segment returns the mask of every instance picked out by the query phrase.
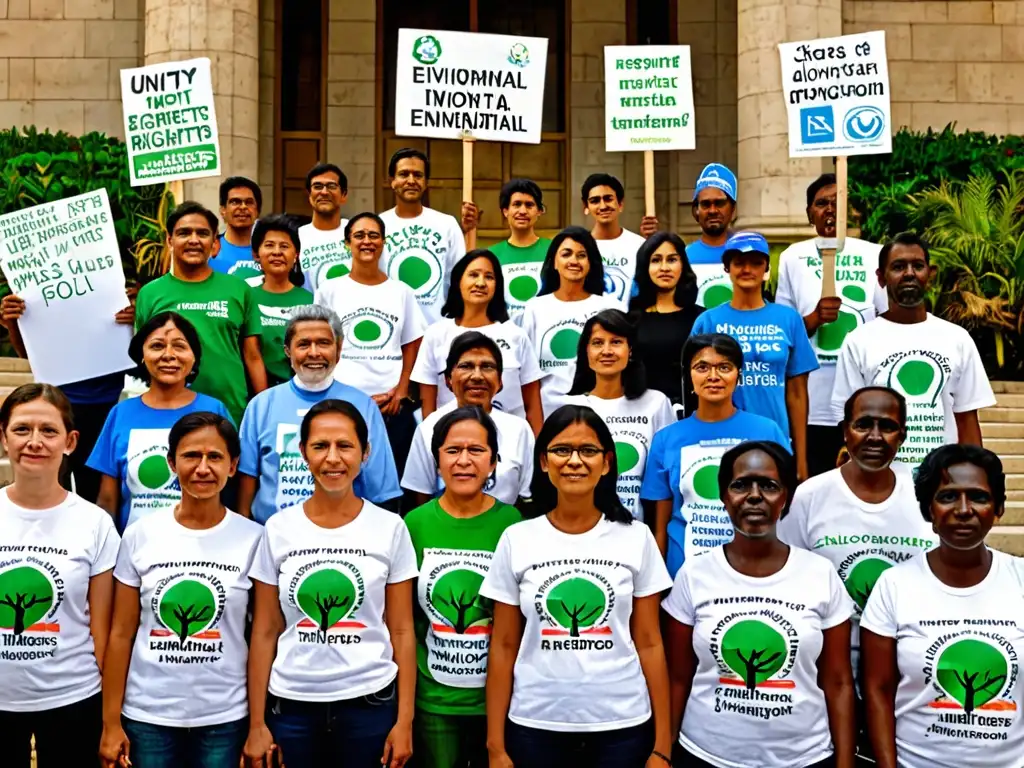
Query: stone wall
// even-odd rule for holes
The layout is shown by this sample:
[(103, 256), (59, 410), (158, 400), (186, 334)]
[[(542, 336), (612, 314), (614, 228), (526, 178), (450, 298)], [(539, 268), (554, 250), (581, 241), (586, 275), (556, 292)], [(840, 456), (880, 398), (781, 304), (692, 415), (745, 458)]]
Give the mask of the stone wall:
[(264, 200), (264, 211), (270, 212), (274, 209), (275, 159), (276, 146), (275, 135), (276, 67), (276, 47), (275, 0), (259, 0), (260, 19), (259, 44), (259, 98), (258, 175), (256, 179), (262, 189)]

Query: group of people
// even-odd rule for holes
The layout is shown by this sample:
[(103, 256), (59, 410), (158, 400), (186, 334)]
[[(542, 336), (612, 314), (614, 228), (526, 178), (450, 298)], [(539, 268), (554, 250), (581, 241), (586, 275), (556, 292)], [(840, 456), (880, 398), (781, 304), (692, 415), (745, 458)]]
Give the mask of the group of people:
[[(620, 226), (625, 189), (606, 173), (588, 177), (580, 194), (593, 228), (567, 227), (549, 241), (536, 234), (544, 199), (534, 181), (511, 180), (498, 196), (511, 236), (489, 249), (466, 250), (463, 233), (476, 227), (479, 209), (466, 201), (458, 219), (423, 206), (430, 162), (409, 148), (389, 162), (395, 208), (341, 218), (348, 182), (337, 166), (318, 164), (306, 177), (313, 220), (300, 228), (289, 215), (262, 215), (259, 186), (235, 176), (221, 186), (221, 219), (197, 203), (181, 204), (167, 220), (172, 272), (145, 285), (115, 320), (136, 326), (129, 353), (145, 392), (119, 401), (109, 377), (64, 387), (26, 384), (3, 402), (0, 423), (15, 482), (0, 492), (0, 674), (0, 723), (18, 765), (34, 734), (39, 767), (90, 764), (98, 749), (103, 766), (421, 765), (427, 768), (535, 766), (852, 766), (858, 750), (885, 766), (1019, 765), (1024, 695), (1015, 649), (1024, 649), (1024, 566), (983, 544), (1006, 502), (1001, 463), (982, 444), (976, 411), (995, 400), (969, 334), (927, 313), (925, 298), (933, 271), (925, 241), (906, 233), (881, 247), (850, 238), (836, 260), (836, 297), (821, 297), (821, 251), (835, 235), (836, 179), (826, 174), (809, 186), (806, 211), (819, 237), (782, 252), (776, 303), (766, 300), (769, 244), (757, 233), (734, 230), (736, 178), (714, 163), (697, 180), (692, 209), (702, 235), (689, 244), (647, 216), (637, 235)], [(24, 301), (7, 295), (0, 308), (17, 347)]]

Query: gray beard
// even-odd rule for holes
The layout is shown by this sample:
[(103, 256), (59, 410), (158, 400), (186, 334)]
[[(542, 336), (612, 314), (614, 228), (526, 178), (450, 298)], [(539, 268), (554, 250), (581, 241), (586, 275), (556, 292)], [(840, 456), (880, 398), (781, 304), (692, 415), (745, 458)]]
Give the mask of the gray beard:
[(303, 389), (314, 392), (326, 391), (334, 382), (333, 376), (334, 368), (328, 368), (322, 376), (312, 376), (300, 368), (296, 373), (296, 383)]

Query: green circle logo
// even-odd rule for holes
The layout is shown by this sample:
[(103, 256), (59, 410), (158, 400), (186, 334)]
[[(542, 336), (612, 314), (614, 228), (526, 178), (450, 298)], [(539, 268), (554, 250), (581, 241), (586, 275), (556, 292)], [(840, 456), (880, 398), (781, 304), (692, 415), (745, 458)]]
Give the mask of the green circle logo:
[(341, 277), (349, 273), (350, 271), (349, 267), (344, 264), (335, 264), (328, 269), (324, 277), (325, 280)]
[(456, 569), (442, 575), (433, 586), (429, 598), (433, 607), (454, 630), (456, 634), (464, 634), (469, 627), (487, 625), (491, 619), (491, 613), (485, 605), (483, 600), (478, 594), (484, 578), (483, 574), (469, 569)]
[(415, 256), (411, 256), (402, 261), (399, 267), (398, 274), (399, 280), (407, 285), (415, 291), (427, 284), (430, 280), (432, 274), (430, 265), (424, 260)]
[(857, 317), (852, 313), (840, 311), (838, 319), (834, 322), (820, 326), (816, 334), (816, 339), (818, 348), (825, 351), (834, 351), (840, 349), (844, 340), (849, 333), (857, 327)]
[(711, 286), (705, 291), (703, 305), (705, 309), (712, 309), (720, 305), (727, 303), (731, 300), (733, 293), (731, 286), (719, 284)]
[(35, 567), (26, 565), (13, 568), (0, 575), (0, 628), (12, 630), (15, 636), (20, 635), (28, 628), (46, 616), (53, 603), (54, 597), (53, 585), (44, 573)]
[(213, 622), (217, 612), (216, 599), (212, 590), (207, 584), (196, 580), (189, 579), (180, 581), (165, 592), (159, 602), (159, 618), (162, 624), (176, 635), (180, 642), (184, 643), (188, 637), (196, 635), (208, 628)]
[(627, 442), (615, 442), (615, 449), (618, 473), (622, 474), (628, 472), (638, 465), (640, 459), (640, 454), (636, 447)]
[(718, 476), (719, 468), (717, 464), (711, 464), (701, 468), (694, 474), (693, 481), (694, 490), (702, 499), (710, 501), (715, 501), (719, 500)]
[(564, 580), (556, 585), (549, 593), (546, 602), (547, 611), (557, 624), (568, 630), (571, 637), (580, 637), (580, 630), (593, 626), (604, 613), (607, 603), (605, 592), (599, 586), (589, 579), (580, 577), (573, 577)]
[(921, 396), (927, 392), (935, 379), (936, 373), (934, 366), (922, 360), (910, 360), (903, 364), (896, 375), (897, 380), (905, 393), (911, 396)]
[(371, 320), (363, 320), (356, 324), (353, 330), (353, 334), (356, 339), (365, 343), (371, 343), (379, 339), (381, 335), (381, 330), (379, 325)]
[(888, 570), (893, 565), (889, 561), (877, 558), (866, 558), (857, 563), (848, 575), (845, 581), (845, 586), (850, 596), (862, 611), (863, 610), (878, 579), (884, 571)]
[(315, 622), (320, 632), (325, 633), (337, 622), (347, 617), (354, 608), (356, 596), (356, 587), (350, 578), (340, 571), (332, 568), (325, 568), (313, 572), (305, 578), (296, 593), (296, 602), (305, 615)]
[(722, 639), (721, 652), (724, 662), (745, 682), (747, 690), (754, 690), (757, 685), (769, 679), (782, 668), (785, 662), (787, 649), (785, 639), (777, 630), (765, 623), (757, 620), (745, 620), (736, 623), (728, 629)]
[(844, 286), (841, 291), (842, 296), (856, 302), (862, 302), (866, 301), (866, 292), (862, 286), (850, 284)]
[(964, 639), (949, 645), (940, 655), (936, 669), (936, 678), (939, 685), (949, 697), (961, 704), (965, 713), (969, 714), (996, 698), (1001, 692), (1007, 679), (1008, 667), (1005, 657), (995, 646), (977, 639)]
[(165, 456), (156, 454), (148, 457), (138, 464), (138, 477), (141, 484), (145, 487), (154, 490), (161, 488), (167, 483), (171, 476), (171, 471)]
[(412, 54), (415, 59), (420, 63), (426, 65), (432, 65), (438, 61), (442, 53), (441, 45), (438, 39), (432, 35), (427, 35), (419, 37), (414, 43)]
[(576, 357), (579, 340), (581, 335), (579, 331), (573, 328), (563, 328), (555, 333), (551, 340), (550, 347), (552, 355), (559, 360), (570, 360)]
[(527, 275), (521, 275), (512, 279), (509, 284), (508, 290), (511, 297), (520, 302), (525, 302), (535, 297), (539, 289), (539, 283), (535, 277)]

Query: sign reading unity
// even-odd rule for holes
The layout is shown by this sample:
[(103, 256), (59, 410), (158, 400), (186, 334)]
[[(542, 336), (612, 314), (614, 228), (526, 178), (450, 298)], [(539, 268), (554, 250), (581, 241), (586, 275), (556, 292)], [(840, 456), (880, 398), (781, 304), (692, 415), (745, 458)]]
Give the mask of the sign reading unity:
[(543, 38), (415, 29), (399, 29), (396, 92), (396, 135), (459, 140), (470, 134), (475, 140), (539, 144), (540, 140), (548, 40)]
[(221, 175), (221, 163), (209, 58), (162, 63), (139, 68), (121, 70), (122, 101), (131, 186), (135, 186)]
[(127, 370), (134, 365), (126, 353), (132, 334), (130, 326), (115, 324), (114, 315), (128, 305), (118, 244), (106, 190), (100, 190), (17, 211), (0, 216), (0, 265), (13, 293), (25, 301), (25, 311), (18, 325), (37, 380), (60, 385)]

